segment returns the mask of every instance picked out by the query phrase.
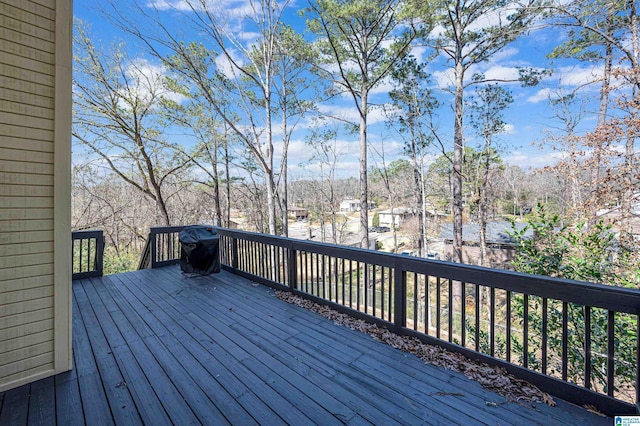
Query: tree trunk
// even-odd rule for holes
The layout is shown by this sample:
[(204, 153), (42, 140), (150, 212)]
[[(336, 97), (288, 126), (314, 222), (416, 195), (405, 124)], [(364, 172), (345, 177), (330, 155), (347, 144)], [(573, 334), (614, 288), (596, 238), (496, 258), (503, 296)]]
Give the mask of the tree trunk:
[[(462, 49), (460, 46), (456, 55), (455, 68), (455, 90), (454, 109), (455, 113), (454, 132), (454, 155), (452, 167), (453, 171), (452, 181), (453, 217), (453, 262), (463, 263), (463, 255), (462, 251), (463, 241), (463, 217), (462, 188), (463, 180), (462, 169), (464, 150), (463, 127), (463, 117), (464, 67), (462, 62), (463, 54)], [(463, 298), (462, 283), (454, 280), (452, 290), (453, 307), (454, 311), (458, 311), (464, 302)]]
[[(268, 227), (269, 234), (276, 235), (277, 231), (276, 206), (276, 193), (274, 173), (273, 169), (274, 161), (273, 133), (272, 128), (272, 120), (270, 96), (268, 86), (266, 86), (265, 104), (266, 122), (266, 152), (267, 170), (265, 170), (265, 174), (267, 190)], [(266, 84), (271, 84), (267, 82)]]
[(225, 186), (226, 200), (227, 202), (225, 212), (225, 217), (224, 226), (230, 227), (230, 221), (231, 199), (231, 184), (230, 171), (229, 146), (229, 142), (226, 133), (226, 125), (225, 128), (225, 143), (224, 147), (225, 153), (225, 169), (226, 179)]
[(368, 187), (367, 164), (367, 122), (368, 94), (366, 78), (362, 85), (362, 90), (360, 102), (360, 127), (359, 131), (360, 137), (360, 214), (361, 236), (361, 247), (367, 250), (370, 246), (368, 228)]
[(427, 213), (426, 194), (424, 177), (424, 173), (421, 172), (420, 179), (421, 210), (420, 213), (420, 231), (422, 239), (422, 252), (421, 256), (426, 257), (429, 253), (428, 235), (427, 228)]
[(418, 213), (418, 230), (419, 234), (418, 245), (418, 254), (421, 258), (426, 256), (425, 249), (425, 211), (424, 200), (422, 171), (419, 166), (417, 157), (417, 153), (415, 131), (415, 129), (412, 125), (411, 130), (411, 156), (413, 168), (414, 180), (415, 205)]
[[(479, 218), (479, 233), (480, 255), (480, 266), (488, 266), (487, 255), (487, 215), (486, 194), (481, 194), (480, 196), (479, 211), (478, 220)], [(483, 190), (481, 190), (481, 193), (486, 192)]]
[(462, 252), (463, 236), (462, 229), (463, 225), (462, 180), (462, 167), (464, 150), (463, 129), (463, 89), (464, 69), (462, 63), (458, 62), (455, 69), (455, 113), (454, 136), (454, 149), (452, 185), (453, 211), (453, 262), (463, 263)]
[[(592, 147), (593, 151), (593, 157), (591, 169), (591, 183), (592, 187), (590, 193), (590, 197), (588, 209), (589, 213), (589, 224), (590, 228), (594, 225), (597, 219), (597, 214), (600, 196), (601, 173), (602, 153), (602, 145), (604, 141), (595, 141), (595, 145)], [(605, 50), (605, 65), (602, 86), (600, 92), (600, 101), (597, 126), (602, 126), (606, 123), (608, 110), (610, 78), (611, 78), (613, 54), (611, 45), (607, 44)]]
[(213, 145), (213, 153), (210, 152), (210, 162), (212, 163), (213, 173), (214, 208), (215, 214), (215, 221), (214, 225), (221, 226), (222, 222), (222, 215), (220, 199), (220, 181), (218, 171), (218, 142), (214, 140)]
[[(282, 103), (282, 119), (283, 147), (282, 162), (280, 170), (281, 170), (282, 190), (281, 201), (282, 199), (282, 210), (281, 214), (282, 220), (282, 234), (284, 237), (288, 237), (288, 209), (289, 205), (288, 200), (288, 147), (289, 143), (288, 128), (288, 121), (287, 119), (288, 111), (286, 100)], [(287, 90), (286, 85), (283, 84), (282, 93), (286, 94)]]

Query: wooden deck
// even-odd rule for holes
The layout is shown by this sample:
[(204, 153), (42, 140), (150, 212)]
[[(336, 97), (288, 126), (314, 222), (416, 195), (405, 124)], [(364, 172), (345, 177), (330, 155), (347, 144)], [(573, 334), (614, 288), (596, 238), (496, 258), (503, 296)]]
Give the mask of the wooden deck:
[(612, 424), (612, 419), (600, 417), (562, 401), (554, 408), (539, 403), (535, 408), (511, 402), (459, 374), (425, 364), (415, 357), (396, 350), (365, 335), (334, 324), (321, 316), (278, 300), (270, 289), (225, 272), (209, 277), (185, 278), (176, 266), (74, 281), (73, 285), (74, 300), (73, 335), (75, 367), (72, 371), (0, 394), (0, 425), (49, 424), (145, 424), (152, 425), (175, 424), (294, 425), (319, 424), (543, 424)]

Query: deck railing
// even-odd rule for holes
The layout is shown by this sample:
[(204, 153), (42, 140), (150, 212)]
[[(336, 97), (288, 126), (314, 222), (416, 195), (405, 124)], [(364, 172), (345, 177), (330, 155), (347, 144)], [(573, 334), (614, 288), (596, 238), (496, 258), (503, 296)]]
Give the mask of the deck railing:
[(72, 232), (72, 279), (79, 279), (103, 275), (103, 263), (104, 241), (103, 231), (99, 230), (85, 230), (81, 231), (76, 231)]
[[(474, 359), (504, 368), (508, 372), (531, 382), (551, 394), (581, 405), (588, 404), (610, 415), (635, 413), (638, 399), (640, 370), (639, 337), (640, 292), (636, 290), (479, 267), (226, 229), (219, 229), (221, 261), (225, 269), (258, 282), (291, 292), (393, 330), (465, 355)], [(153, 230), (155, 252), (156, 266), (176, 262), (180, 255), (174, 236), (182, 227)]]
[(178, 237), (179, 233), (185, 226), (175, 226), (173, 227), (152, 227), (150, 231), (144, 247), (138, 267), (138, 269), (145, 269), (171, 265), (179, 262), (180, 258), (180, 245)]

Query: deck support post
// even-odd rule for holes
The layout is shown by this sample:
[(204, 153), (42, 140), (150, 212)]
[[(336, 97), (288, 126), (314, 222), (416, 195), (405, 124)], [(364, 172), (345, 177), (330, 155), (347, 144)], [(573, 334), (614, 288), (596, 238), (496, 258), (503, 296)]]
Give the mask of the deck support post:
[(401, 261), (397, 261), (394, 270), (394, 290), (393, 294), (394, 300), (394, 311), (393, 315), (396, 332), (407, 326), (406, 325), (406, 272), (401, 265)]
[(237, 271), (238, 267), (239, 258), (238, 247), (238, 240), (235, 236), (231, 236), (231, 243), (232, 247), (231, 252), (232, 257), (231, 260), (231, 266), (234, 272)]
[(96, 239), (97, 247), (96, 245), (95, 264), (96, 274), (99, 276), (103, 276), (103, 263), (104, 263), (103, 259), (105, 243), (105, 238), (102, 231), (98, 231), (100, 232)]
[(296, 260), (297, 256), (297, 251), (292, 248), (288, 248), (288, 255), (287, 259), (288, 265), (288, 281), (289, 289), (292, 293), (297, 287), (297, 264)]
[(151, 269), (154, 269), (156, 267), (157, 251), (157, 235), (156, 231), (152, 228), (151, 227), (148, 238), (150, 245), (150, 251), (151, 255), (150, 264)]

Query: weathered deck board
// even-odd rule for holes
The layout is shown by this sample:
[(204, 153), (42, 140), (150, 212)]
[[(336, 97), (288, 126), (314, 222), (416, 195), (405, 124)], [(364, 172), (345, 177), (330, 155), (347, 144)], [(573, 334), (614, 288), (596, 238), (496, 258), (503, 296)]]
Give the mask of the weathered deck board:
[(425, 364), (415, 357), (373, 340), (370, 336), (339, 326), (314, 313), (278, 300), (270, 289), (225, 272), (208, 277), (185, 278), (176, 267), (164, 268), (75, 281), (73, 285), (74, 301), (74, 370), (0, 394), (0, 425), (51, 424), (55, 418), (58, 424), (297, 424), (611, 424), (611, 419), (599, 417), (581, 408), (560, 401), (555, 408), (540, 404), (535, 407), (519, 405), (483, 388), (460, 374)]

